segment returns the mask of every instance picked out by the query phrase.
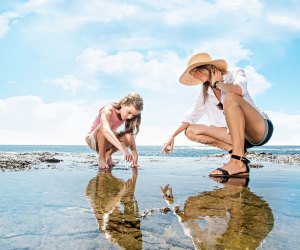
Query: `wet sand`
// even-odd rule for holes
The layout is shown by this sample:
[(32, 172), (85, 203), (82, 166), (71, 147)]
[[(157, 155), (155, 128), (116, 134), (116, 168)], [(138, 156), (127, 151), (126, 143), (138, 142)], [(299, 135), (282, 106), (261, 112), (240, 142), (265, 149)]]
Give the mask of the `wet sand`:
[(43, 153), (14, 154), (8, 153), (1, 153), (2, 172), (0, 176), (1, 200), (1, 209), (0, 246), (4, 249), (26, 248), (41, 249), (94, 249), (171, 249), (231, 248), (240, 249), (296, 249), (300, 243), (298, 235), (300, 231), (300, 167), (297, 155), (284, 157), (270, 157), (273, 155), (249, 155), (252, 165), (250, 179), (221, 179), (215, 180), (208, 177), (208, 173), (226, 161), (222, 155), (198, 158), (141, 157), (139, 169), (132, 169), (118, 157), (119, 162), (111, 171), (98, 173), (96, 156), (91, 154)]

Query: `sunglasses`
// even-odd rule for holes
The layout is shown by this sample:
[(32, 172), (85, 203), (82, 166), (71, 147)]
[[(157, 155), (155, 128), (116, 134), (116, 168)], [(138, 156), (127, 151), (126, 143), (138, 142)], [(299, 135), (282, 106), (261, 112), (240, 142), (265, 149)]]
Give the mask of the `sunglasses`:
[(223, 104), (220, 102), (216, 105), (219, 110), (223, 110)]

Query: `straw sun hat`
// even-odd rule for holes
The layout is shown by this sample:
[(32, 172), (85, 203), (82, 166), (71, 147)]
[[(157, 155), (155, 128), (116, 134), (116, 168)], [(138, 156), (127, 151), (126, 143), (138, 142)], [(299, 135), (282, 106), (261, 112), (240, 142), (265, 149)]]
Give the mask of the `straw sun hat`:
[(179, 80), (182, 84), (189, 85), (195, 85), (200, 83), (200, 80), (193, 77), (190, 73), (191, 70), (199, 66), (208, 64), (213, 65), (217, 68), (223, 73), (227, 71), (227, 64), (225, 60), (221, 59), (213, 60), (208, 53), (199, 53), (194, 55), (193, 55), (188, 62), (188, 64), (187, 68), (184, 72), (179, 79)]

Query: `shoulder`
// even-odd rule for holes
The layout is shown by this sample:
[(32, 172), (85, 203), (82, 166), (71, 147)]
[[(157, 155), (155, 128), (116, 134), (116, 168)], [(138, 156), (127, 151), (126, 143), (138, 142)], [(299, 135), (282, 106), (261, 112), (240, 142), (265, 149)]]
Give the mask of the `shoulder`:
[(236, 78), (245, 77), (246, 77), (245, 70), (243, 68), (237, 67), (235, 67), (225, 73), (223, 76), (224, 83), (225, 82), (233, 82)]
[(114, 110), (115, 108), (112, 106), (114, 105), (108, 104), (104, 106), (100, 109), (100, 113), (103, 114), (107, 115), (111, 115), (111, 114)]
[(245, 70), (243, 68), (239, 67), (236, 67), (230, 70), (230, 71), (232, 75), (245, 75)]

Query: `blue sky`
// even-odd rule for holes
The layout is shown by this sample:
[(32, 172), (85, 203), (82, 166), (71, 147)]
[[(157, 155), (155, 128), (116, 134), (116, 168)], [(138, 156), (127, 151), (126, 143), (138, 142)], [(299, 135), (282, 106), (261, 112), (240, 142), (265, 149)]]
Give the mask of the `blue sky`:
[[(0, 4), (0, 63), (1, 67), (0, 82), (0, 144), (84, 144), (84, 137), (97, 113), (99, 106), (120, 98), (131, 91), (139, 92), (143, 96), (145, 103), (141, 132), (137, 139), (138, 143), (144, 145), (161, 145), (170, 132), (175, 128), (185, 112), (193, 103), (198, 90), (197, 86), (191, 87), (180, 85), (178, 79), (186, 66), (188, 58), (195, 52), (209, 52), (213, 58), (225, 58), (231, 67), (244, 67), (247, 73), (249, 90), (258, 106), (269, 114), (275, 126), (275, 132), (270, 144), (300, 145), (299, 83), (298, 76), (300, 61), (300, 4), (296, 1), (263, 1), (253, 0), (193, 1), (165, 0), (126, 1), (76, 0), (72, 1), (56, 0), (32, 0), (26, 1), (2, 0)], [(177, 145), (196, 145), (182, 136), (178, 136)]]

